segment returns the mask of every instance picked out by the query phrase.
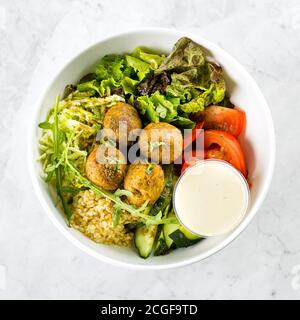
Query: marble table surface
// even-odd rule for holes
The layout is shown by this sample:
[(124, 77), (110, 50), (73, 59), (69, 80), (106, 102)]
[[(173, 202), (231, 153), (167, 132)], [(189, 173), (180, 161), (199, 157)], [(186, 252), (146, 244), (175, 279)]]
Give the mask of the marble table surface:
[[(0, 146), (0, 299), (61, 299), (65, 298), (84, 299), (168, 298), (215, 299), (248, 299), (300, 299), (300, 211), (298, 207), (300, 200), (300, 168), (299, 164), (300, 148), (299, 138), (300, 134), (300, 4), (298, 0), (281, 1), (277, 0), (251, 1), (227, 0), (141, 0), (79, 1), (64, 0), (40, 1), (0, 0)], [(202, 262), (176, 270), (153, 272), (131, 271), (102, 263), (83, 253), (63, 237), (45, 215), (33, 191), (27, 170), (26, 155), (26, 138), (29, 118), (34, 103), (42, 88), (58, 69), (84, 47), (105, 36), (122, 31), (146, 26), (175, 28), (197, 33), (218, 44), (239, 60), (253, 76), (261, 88), (271, 108), (277, 136), (277, 157), (276, 168), (269, 194), (254, 220), (238, 239), (221, 252)]]

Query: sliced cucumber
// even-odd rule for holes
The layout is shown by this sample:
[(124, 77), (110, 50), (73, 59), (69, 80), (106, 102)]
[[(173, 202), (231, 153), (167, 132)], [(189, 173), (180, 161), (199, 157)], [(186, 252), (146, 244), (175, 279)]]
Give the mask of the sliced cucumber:
[[(173, 244), (173, 240), (168, 236), (178, 229), (179, 225), (179, 224), (175, 223), (177, 224), (165, 224), (163, 227), (164, 236), (166, 244), (170, 250)], [(168, 219), (169, 218), (175, 217), (174, 211), (172, 209), (168, 215)]]
[(179, 229), (188, 240), (200, 240), (198, 239), (202, 238), (197, 235), (191, 232), (181, 225)]
[(173, 239), (172, 239), (168, 236), (177, 230), (179, 226), (176, 224), (165, 224), (163, 227), (164, 236), (167, 247), (170, 249), (173, 247)]
[(147, 227), (145, 226), (138, 227), (135, 232), (134, 241), (135, 241), (135, 245), (140, 256), (144, 258), (147, 258), (151, 254), (153, 247), (157, 231), (157, 227), (156, 225), (152, 225)]
[(163, 229), (161, 228), (159, 232), (159, 235), (156, 242), (154, 250), (154, 255), (156, 256), (163, 255), (167, 254), (169, 250), (168, 246), (167, 246), (165, 241)]
[(164, 165), (163, 167), (165, 179), (165, 186), (159, 198), (153, 206), (150, 213), (151, 215), (155, 215), (159, 213), (160, 211), (163, 212), (171, 202), (172, 198), (173, 184), (174, 171), (174, 167), (172, 163), (168, 165)]
[[(182, 247), (186, 247), (194, 244), (198, 242), (201, 238), (193, 233), (189, 231), (181, 225), (178, 219), (176, 224), (167, 224), (163, 226), (165, 242), (170, 249), (175, 247), (179, 248)], [(169, 213), (168, 218), (171, 218), (176, 217), (174, 212), (173, 210)]]
[(181, 231), (181, 228), (176, 230), (168, 236), (171, 238), (176, 246), (177, 248), (186, 247), (190, 246), (195, 244), (201, 240), (201, 238), (197, 237), (195, 239), (195, 235), (189, 232), (189, 235), (192, 235), (192, 239), (189, 239), (186, 235), (186, 234)]

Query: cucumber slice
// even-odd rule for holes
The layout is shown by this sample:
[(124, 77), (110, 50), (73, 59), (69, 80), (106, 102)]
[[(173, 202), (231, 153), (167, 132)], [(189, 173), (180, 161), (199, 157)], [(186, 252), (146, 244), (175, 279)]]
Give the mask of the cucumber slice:
[(151, 254), (153, 247), (157, 231), (157, 227), (156, 225), (152, 225), (148, 227), (144, 226), (139, 227), (136, 229), (134, 239), (135, 245), (139, 254), (142, 258), (147, 258)]
[(167, 246), (165, 241), (163, 229), (161, 229), (159, 233), (159, 235), (156, 242), (154, 250), (154, 255), (156, 256), (163, 255), (167, 254), (169, 250), (168, 246)]
[(165, 224), (163, 227), (164, 238), (167, 246), (170, 250), (172, 246), (173, 248), (173, 239), (170, 238), (169, 235), (176, 231), (179, 227), (179, 225), (175, 224)]
[(155, 215), (161, 212), (159, 211), (164, 212), (166, 208), (170, 205), (172, 199), (173, 183), (174, 172), (174, 168), (173, 164), (171, 165), (164, 165), (163, 167), (165, 179), (165, 186), (159, 198), (155, 203), (152, 208), (150, 213), (151, 215)]
[(192, 235), (191, 239), (189, 239), (179, 228), (169, 235), (169, 236), (173, 241), (177, 248), (187, 247), (195, 244), (201, 240), (201, 238), (197, 237), (195, 239), (195, 235), (189, 232), (189, 236)]
[(179, 229), (188, 240), (198, 240), (200, 237), (197, 235), (191, 232), (181, 225)]
[[(168, 248), (175, 247), (179, 248), (182, 247), (186, 247), (194, 244), (198, 242), (201, 238), (188, 230), (181, 225), (178, 220), (178, 223), (174, 224), (167, 224), (163, 226), (164, 234), (165, 241), (168, 247)], [(169, 213), (168, 218), (175, 217), (175, 214), (173, 210)]]

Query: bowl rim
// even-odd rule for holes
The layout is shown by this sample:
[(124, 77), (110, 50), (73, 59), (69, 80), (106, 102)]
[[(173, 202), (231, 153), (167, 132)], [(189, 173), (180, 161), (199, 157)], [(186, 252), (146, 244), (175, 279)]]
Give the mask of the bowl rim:
[[(173, 29), (152, 27), (150, 28), (142, 28), (114, 34), (106, 37), (102, 37), (86, 48), (78, 52), (64, 64), (46, 84), (33, 108), (32, 116), (29, 122), (27, 148), (27, 159), (29, 172), (34, 190), (42, 207), (51, 221), (66, 238), (77, 247), (91, 256), (101, 261), (117, 266), (135, 270), (157, 270), (177, 268), (192, 264), (205, 259), (220, 251), (236, 239), (249, 224), (257, 213), (266, 196), (271, 183), (275, 165), (276, 146), (275, 139), (275, 132), (271, 112), (265, 99), (260, 89), (253, 78), (241, 63), (233, 56), (225, 51), (224, 49), (200, 35), (194, 33)], [(52, 85), (60, 75), (62, 71), (81, 55), (102, 43), (108, 40), (113, 40), (123, 36), (137, 35), (147, 33), (162, 33), (171, 34), (180, 37), (184, 36), (189, 37), (197, 41), (204, 47), (208, 46), (213, 53), (216, 50), (232, 62), (243, 75), (252, 85), (261, 102), (261, 107), (267, 120), (266, 125), (267, 130), (270, 136), (270, 161), (263, 184), (262, 190), (258, 196), (255, 203), (242, 223), (220, 243), (209, 250), (180, 262), (175, 262), (153, 265), (131, 263), (108, 257), (95, 251), (82, 243), (63, 227), (59, 221), (55, 218), (54, 213), (48, 204), (39, 185), (39, 181), (40, 177), (34, 165), (36, 161), (34, 158), (33, 151), (36, 146), (36, 129), (38, 117), (42, 103), (47, 93)]]

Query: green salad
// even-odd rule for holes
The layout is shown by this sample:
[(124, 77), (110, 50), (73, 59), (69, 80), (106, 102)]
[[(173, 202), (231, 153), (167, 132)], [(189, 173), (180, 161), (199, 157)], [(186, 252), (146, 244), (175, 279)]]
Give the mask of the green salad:
[[(128, 163), (126, 157), (120, 152), (118, 139), (112, 141), (97, 135), (101, 129), (108, 127), (116, 132), (114, 125), (116, 121), (125, 121), (130, 127), (146, 130), (151, 126), (157, 128), (167, 127), (176, 129), (180, 150), (175, 152), (182, 152), (183, 144), (182, 133), (184, 129), (192, 129), (195, 125), (195, 115), (204, 111), (207, 106), (214, 105), (227, 106), (226, 89), (221, 67), (215, 63), (208, 61), (201, 46), (185, 37), (178, 40), (170, 54), (166, 55), (144, 47), (137, 47), (131, 53), (106, 55), (100, 59), (92, 73), (87, 74), (76, 84), (67, 85), (62, 98), (58, 96), (45, 121), (39, 124), (41, 135), (39, 142), (40, 157), (45, 181), (55, 189), (57, 194), (57, 205), (62, 208), (68, 225), (77, 229), (96, 242), (108, 244), (129, 246), (134, 244), (140, 256), (146, 258), (152, 253), (156, 255), (163, 255), (177, 248), (190, 246), (199, 241), (200, 237), (186, 230), (179, 222), (172, 207), (172, 196), (174, 185), (178, 176), (178, 171), (173, 158), (168, 164), (144, 162)], [(99, 162), (95, 151), (102, 147), (106, 163)], [(112, 149), (118, 152), (113, 161), (108, 163), (106, 153)], [(162, 148), (164, 143), (161, 139), (150, 148)]]

